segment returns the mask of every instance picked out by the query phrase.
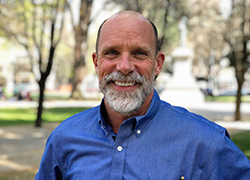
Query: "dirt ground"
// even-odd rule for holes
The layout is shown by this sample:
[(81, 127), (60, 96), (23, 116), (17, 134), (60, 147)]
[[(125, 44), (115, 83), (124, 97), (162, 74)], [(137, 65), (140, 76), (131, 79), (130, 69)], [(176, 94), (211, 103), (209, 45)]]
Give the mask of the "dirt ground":
[(12, 126), (4, 127), (0, 127), (0, 140), (1, 144), (0, 149), (0, 180), (34, 180), (36, 172), (37, 172), (39, 165), (44, 149), (46, 141), (49, 135), (58, 124), (59, 123), (45, 123), (42, 128), (36, 128), (31, 125)]

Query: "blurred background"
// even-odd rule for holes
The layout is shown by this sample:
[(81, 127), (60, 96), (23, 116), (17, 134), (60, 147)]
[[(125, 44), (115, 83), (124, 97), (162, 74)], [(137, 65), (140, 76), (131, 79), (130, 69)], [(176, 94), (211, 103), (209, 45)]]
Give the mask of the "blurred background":
[[(122, 10), (134, 10), (141, 13), (157, 26), (159, 33), (159, 47), (166, 57), (163, 71), (157, 79), (156, 88), (162, 99), (174, 105), (183, 106), (214, 121), (246, 122), (250, 121), (250, 1), (244, 0), (122, 0), (0, 0), (0, 134), (2, 139), (6, 138), (5, 130), (1, 131), (1, 127), (16, 125), (33, 124), (30, 128), (34, 133), (39, 130), (40, 136), (35, 133), (34, 138), (41, 138), (43, 148), (45, 140), (56, 124), (49, 128), (42, 122), (60, 122), (69, 116), (100, 103), (102, 96), (98, 88), (98, 79), (95, 72), (91, 56), (95, 49), (95, 42), (98, 29), (101, 23), (111, 15)], [(10, 155), (4, 156), (11, 150), (7, 148), (4, 153), (0, 151), (0, 167), (5, 166)], [(45, 128), (46, 129), (34, 130), (32, 126)], [(18, 179), (23, 179), (19, 176), (14, 177)], [(5, 161), (1, 163), (1, 156)], [(16, 130), (11, 131), (12, 135)], [(23, 138), (27, 136), (23, 134)]]
[(249, 54), (250, 44), (250, 18), (250, 2), (245, 0), (190, 0), (184, 1), (174, 0), (158, 0), (154, 1), (132, 0), (121, 1), (117, 0), (52, 0), (48, 1), (40, 0), (1, 0), (0, 46), (1, 50), (0, 59), (0, 97), (2, 101), (15, 101), (26, 100), (39, 102), (39, 117), (37, 117), (37, 126), (41, 125), (42, 104), (47, 98), (99, 99), (103, 98), (98, 89), (98, 80), (95, 74), (91, 56), (95, 49), (95, 41), (98, 28), (103, 21), (115, 12), (127, 9), (131, 9), (139, 12), (157, 25), (159, 32), (159, 46), (166, 56), (163, 72), (157, 81), (156, 88), (164, 100), (177, 105), (194, 104), (189, 100), (195, 100), (199, 102), (205, 100), (209, 101), (218, 96), (236, 96), (232, 100), (236, 102), (235, 119), (240, 121), (240, 105), (242, 101), (242, 96), (249, 96), (243, 99), (249, 102), (250, 86), (250, 58)]

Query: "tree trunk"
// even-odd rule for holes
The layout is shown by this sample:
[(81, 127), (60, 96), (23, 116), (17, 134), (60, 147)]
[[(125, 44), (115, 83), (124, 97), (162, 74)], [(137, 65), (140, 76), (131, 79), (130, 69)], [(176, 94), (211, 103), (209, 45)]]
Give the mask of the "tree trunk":
[(242, 92), (241, 94), (242, 86), (244, 81), (245, 80), (240, 77), (237, 77), (237, 81), (238, 87), (236, 97), (236, 104), (235, 117), (235, 121), (240, 121), (241, 119), (241, 114), (240, 110), (241, 102)]
[(84, 76), (84, 69), (86, 64), (85, 61), (85, 56), (83, 52), (82, 54), (83, 49), (85, 52), (86, 48), (82, 49), (82, 45), (84, 41), (86, 41), (87, 32), (84, 33), (84, 38), (83, 35), (80, 29), (75, 31), (75, 41), (76, 41), (74, 57), (74, 66), (73, 73), (74, 75), (72, 81), (72, 87), (71, 98), (75, 98), (75, 99), (79, 98), (79, 86)]
[[(85, 67), (86, 65), (85, 60), (85, 56), (87, 49), (87, 39), (88, 27), (91, 22), (90, 17), (92, 6), (93, 0), (81, 0), (80, 12), (79, 17), (79, 22), (75, 27), (74, 25), (75, 41), (76, 42), (75, 47), (74, 59), (75, 59), (73, 74), (72, 85), (73, 86), (71, 94), (71, 98), (77, 98), (75, 99), (82, 97), (79, 87), (81, 83), (85, 73)], [(73, 18), (72, 20), (73, 23)], [(73, 13), (72, 16), (73, 17)]]
[(40, 91), (39, 100), (37, 114), (37, 118), (35, 122), (35, 127), (41, 127), (42, 125), (42, 116), (43, 106), (44, 96), (45, 86), (46, 78), (42, 77), (41, 78), (39, 82), (38, 81), (39, 87), (39, 93)]

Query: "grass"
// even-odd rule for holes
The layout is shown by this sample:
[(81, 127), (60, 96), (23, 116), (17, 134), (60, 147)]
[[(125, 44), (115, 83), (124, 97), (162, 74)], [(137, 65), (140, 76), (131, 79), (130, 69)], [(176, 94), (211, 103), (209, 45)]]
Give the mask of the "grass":
[[(8, 109), (0, 109), (0, 126), (18, 125), (31, 124), (35, 122), (36, 118), (37, 109), (35, 108), (19, 109), (12, 108)], [(73, 115), (80, 112), (85, 110), (89, 108), (47, 108), (49, 109), (44, 109), (42, 117), (44, 123), (45, 122), (60, 122)]]
[(232, 141), (239, 147), (246, 156), (250, 159), (250, 145), (249, 141), (250, 139), (250, 131), (246, 131), (246, 132), (241, 133), (233, 135), (234, 136), (231, 136)]
[[(209, 101), (220, 102), (236, 102), (236, 97), (234, 96), (206, 96), (205, 99), (205, 101), (211, 102)], [(250, 95), (246, 95), (248, 96), (242, 96), (242, 102), (249, 102), (250, 104)]]
[[(46, 92), (45, 90), (44, 97), (45, 95), (45, 100), (66, 100), (70, 98), (70, 94), (69, 93), (57, 92)], [(39, 93), (37, 92), (32, 92), (31, 94), (31, 98), (34, 100), (38, 100), (39, 96)]]

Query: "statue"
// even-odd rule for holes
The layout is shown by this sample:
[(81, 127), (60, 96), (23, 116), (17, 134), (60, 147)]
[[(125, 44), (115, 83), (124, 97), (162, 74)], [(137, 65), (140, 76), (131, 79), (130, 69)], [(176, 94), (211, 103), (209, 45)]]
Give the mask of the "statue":
[(180, 31), (180, 41), (179, 43), (180, 47), (186, 47), (187, 37), (187, 22), (188, 18), (186, 16), (182, 16), (181, 20), (178, 27)]
[(202, 104), (204, 101), (204, 95), (200, 90), (195, 78), (192, 73), (192, 62), (194, 55), (193, 51), (187, 47), (187, 31), (188, 33), (187, 24), (188, 18), (185, 16), (183, 16), (180, 21), (179, 25), (178, 25), (180, 36), (179, 46), (171, 53), (172, 58), (173, 62), (173, 75), (168, 81), (165, 88), (161, 91), (160, 95), (162, 99), (174, 105), (181, 106), (192, 106), (192, 104)]

